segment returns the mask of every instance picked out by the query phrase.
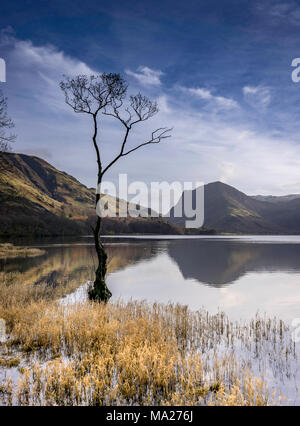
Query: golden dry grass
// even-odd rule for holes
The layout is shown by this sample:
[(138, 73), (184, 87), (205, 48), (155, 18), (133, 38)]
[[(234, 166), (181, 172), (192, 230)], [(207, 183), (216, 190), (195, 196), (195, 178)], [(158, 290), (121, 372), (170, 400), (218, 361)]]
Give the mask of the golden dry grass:
[(45, 254), (45, 250), (42, 250), (37, 248), (16, 246), (10, 243), (1, 243), (0, 246), (0, 259), (23, 257), (34, 257), (39, 256)]
[[(65, 307), (50, 298), (46, 290), (27, 288), (12, 281), (0, 286), (0, 317), (6, 320), (10, 338), (5, 345), (6, 352), (17, 349), (28, 357), (25, 366), (19, 367), (20, 376), (17, 383), (9, 379), (0, 384), (0, 395), (4, 404), (31, 405), (250, 405), (267, 405), (280, 403), (280, 396), (271, 394), (263, 380), (253, 376), (250, 365), (244, 365), (236, 357), (232, 349), (236, 340), (251, 353), (259, 352), (267, 340), (273, 348), (274, 354), (269, 354), (271, 363), (273, 355), (284, 353), (286, 358), (278, 360), (279, 369), (286, 368), (289, 358), (293, 356), (293, 343), (286, 337), (287, 329), (281, 321), (258, 318), (247, 324), (231, 323), (223, 313), (212, 315), (205, 311), (191, 312), (186, 306), (154, 304), (150, 305), (144, 302), (98, 304), (87, 302)], [(6, 364), (4, 352), (1, 363)]]

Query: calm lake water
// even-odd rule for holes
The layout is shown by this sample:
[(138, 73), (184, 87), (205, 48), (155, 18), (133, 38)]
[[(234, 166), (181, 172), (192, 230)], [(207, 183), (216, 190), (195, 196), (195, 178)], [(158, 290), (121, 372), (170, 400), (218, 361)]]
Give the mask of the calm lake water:
[[(172, 236), (146, 237), (114, 237), (105, 238), (105, 243), (109, 256), (109, 273), (107, 282), (114, 299), (145, 299), (149, 301), (170, 302), (177, 302), (188, 305), (193, 309), (204, 307), (212, 313), (222, 309), (233, 319), (253, 317), (257, 311), (277, 316), (289, 322), (294, 318), (300, 317), (300, 236), (201, 237), (177, 237)], [(92, 238), (86, 237), (75, 240), (56, 240), (31, 243), (35, 247), (43, 247), (47, 254), (36, 258), (16, 259), (4, 261), (0, 259), (0, 270), (7, 272), (21, 271), (24, 280), (30, 280), (38, 285), (43, 282), (53, 286), (65, 285), (71, 281), (78, 283), (78, 287), (92, 279), (96, 260)]]

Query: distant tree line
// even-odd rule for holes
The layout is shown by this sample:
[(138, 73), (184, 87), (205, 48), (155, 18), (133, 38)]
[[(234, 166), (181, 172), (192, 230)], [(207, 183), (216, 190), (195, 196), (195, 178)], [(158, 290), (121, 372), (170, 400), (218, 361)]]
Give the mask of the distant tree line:
[[(8, 214), (3, 210), (0, 214), (0, 236), (4, 237), (15, 236), (30, 236), (34, 237), (51, 236), (67, 236), (86, 235), (91, 233), (91, 227), (95, 221), (95, 217), (90, 217), (87, 221), (79, 220), (73, 220), (69, 218), (58, 216), (48, 212), (42, 214), (32, 215), (20, 214), (16, 215)], [(170, 235), (183, 234), (182, 228), (158, 218), (152, 219), (136, 218), (132, 219), (110, 218), (103, 218), (102, 235), (117, 234), (163, 234)]]
[(0, 92), (0, 153), (2, 152), (6, 152), (11, 150), (11, 143), (15, 141), (16, 135), (10, 133), (10, 129), (14, 128), (14, 124), (12, 120), (8, 115), (7, 106), (7, 97), (6, 99), (1, 91)]

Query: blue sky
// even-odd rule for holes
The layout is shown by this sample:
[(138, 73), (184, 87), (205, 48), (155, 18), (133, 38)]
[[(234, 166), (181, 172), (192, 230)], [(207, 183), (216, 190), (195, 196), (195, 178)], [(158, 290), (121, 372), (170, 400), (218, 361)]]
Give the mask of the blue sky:
[[(128, 172), (130, 180), (157, 181), (222, 181), (232, 185), (249, 194), (282, 194), (300, 192), (300, 85), (291, 81), (292, 59), (300, 56), (300, 4), (294, 1), (190, 1), (122, 1), (107, 2), (86, 0), (84, 1), (15, 1), (1, 5), (0, 28), (0, 56), (7, 61), (7, 82), (0, 87), (8, 97), (10, 113), (15, 120), (18, 137), (14, 151), (39, 155), (57, 167), (73, 175), (88, 186), (95, 186), (96, 166), (90, 136), (88, 117), (76, 115), (64, 105), (64, 99), (58, 87), (62, 74), (106, 72), (120, 72), (127, 78), (132, 94), (140, 91), (159, 102), (160, 113), (132, 134), (131, 144), (147, 139), (152, 129), (163, 126), (174, 126), (172, 138), (159, 146), (150, 146), (117, 164), (108, 177), (116, 181), (118, 173)], [(101, 138), (104, 161), (108, 161), (118, 150), (118, 139), (122, 129), (108, 119), (103, 122)]]

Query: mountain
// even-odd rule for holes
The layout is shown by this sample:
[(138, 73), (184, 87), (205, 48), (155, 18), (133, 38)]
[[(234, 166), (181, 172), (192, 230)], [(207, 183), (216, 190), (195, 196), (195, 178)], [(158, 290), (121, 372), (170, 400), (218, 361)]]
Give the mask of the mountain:
[[(21, 154), (9, 153), (0, 153), (0, 236), (11, 235), (74, 235), (91, 233), (91, 227), (96, 219), (95, 206), (95, 189), (86, 187), (73, 177), (64, 172), (58, 170), (50, 164), (38, 157)], [(168, 233), (176, 234), (182, 232), (179, 228), (165, 221), (161, 218), (139, 218), (116, 217), (103, 219), (103, 233)], [(128, 205), (127, 201), (116, 199), (117, 212), (122, 212)]]
[[(300, 234), (300, 198), (296, 197), (292, 197), (292, 199), (285, 199), (285, 202), (271, 202), (259, 199), (249, 196), (229, 185), (219, 182), (214, 182), (204, 186), (204, 227), (214, 229), (218, 232), (227, 233), (250, 234)], [(173, 223), (183, 227), (187, 218), (180, 218), (174, 217), (174, 207), (169, 211), (169, 220)], [(184, 193), (178, 203), (182, 202), (184, 207), (185, 193)], [(193, 204), (195, 201), (196, 189), (192, 193)]]
[[(0, 236), (74, 235), (91, 233), (91, 227), (94, 223), (96, 218), (95, 209), (95, 189), (86, 187), (73, 177), (64, 172), (58, 170), (50, 164), (38, 157), (21, 154), (7, 153), (0, 153)], [(222, 233), (253, 234), (300, 234), (300, 196), (294, 195), (279, 197), (249, 196), (229, 185), (219, 182), (214, 182), (204, 186), (204, 227), (208, 230), (215, 230)], [(103, 233), (139, 233), (182, 234), (186, 218), (180, 218), (174, 217), (174, 208), (171, 208), (169, 218), (140, 218), (121, 217), (103, 218)], [(124, 212), (128, 205), (127, 201), (116, 199), (117, 212)], [(182, 198), (184, 204), (186, 193), (183, 193)], [(191, 197), (195, 199), (195, 190)]]
[(266, 195), (268, 196), (259, 195), (251, 196), (251, 198), (262, 201), (265, 201), (274, 203), (290, 201), (296, 199), (300, 198), (300, 194), (292, 194), (288, 195), (280, 196)]

